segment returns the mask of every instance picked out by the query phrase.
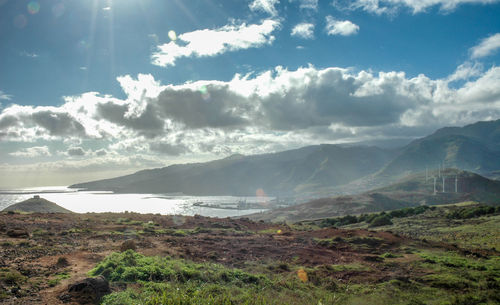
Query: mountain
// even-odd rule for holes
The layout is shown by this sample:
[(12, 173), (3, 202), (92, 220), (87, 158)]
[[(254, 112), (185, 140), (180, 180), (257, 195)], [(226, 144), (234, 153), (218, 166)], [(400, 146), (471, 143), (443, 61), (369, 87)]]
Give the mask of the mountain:
[(258, 189), (271, 196), (290, 196), (306, 198), (323, 197), (339, 194), (356, 194), (392, 183), (409, 175), (427, 170), (432, 174), (442, 167), (463, 169), (493, 178), (499, 177), (500, 163), (500, 120), (480, 122), (462, 127), (448, 127), (440, 129), (426, 137), (415, 140), (400, 148), (394, 149), (383, 149), (373, 146), (331, 145), (317, 145), (276, 153), (249, 156), (234, 155), (224, 159), (203, 163), (173, 165), (168, 167), (141, 171), (127, 176), (72, 185), (71, 187), (84, 189), (134, 193), (183, 193), (189, 195), (220, 195), (255, 196)]
[(487, 175), (500, 169), (500, 120), (494, 121), (480, 122), (460, 128), (456, 127), (448, 127), (440, 129), (431, 135), (420, 139), (415, 140), (402, 149), (396, 157), (377, 173), (377, 177), (392, 177), (425, 170), (426, 168), (433, 169), (438, 169), (438, 167), (458, 168), (475, 172)]
[[(293, 206), (256, 214), (243, 216), (254, 220), (275, 221), (297, 221), (366, 213), (398, 209), (426, 204), (433, 205), (456, 203), (466, 201), (475, 201), (491, 205), (500, 205), (500, 181), (491, 180), (471, 172), (453, 169), (446, 169), (441, 172), (442, 176), (436, 178), (436, 192), (434, 192), (434, 177), (426, 176), (425, 172), (412, 175), (400, 180), (396, 183), (385, 187), (372, 190), (361, 194), (340, 196), (319, 199)], [(443, 190), (443, 176), (444, 178), (444, 193)]]
[(34, 196), (34, 197), (7, 207), (2, 211), (19, 211), (23, 212), (44, 213), (73, 213), (73, 212), (62, 207), (53, 202), (47, 200), (38, 196)]
[(72, 185), (71, 188), (82, 188), (92, 190), (110, 190), (118, 192), (143, 193), (173, 193), (180, 192), (190, 195), (226, 195), (255, 196), (257, 190), (262, 189), (267, 195), (282, 196), (287, 196), (305, 192), (313, 192), (318, 189), (345, 184), (364, 176), (374, 173), (393, 158), (396, 151), (364, 146), (354, 147), (344, 147), (340, 145), (317, 145), (276, 153), (248, 156), (236, 155), (220, 160), (202, 163), (174, 165), (159, 169), (145, 170), (126, 176), (110, 179)]

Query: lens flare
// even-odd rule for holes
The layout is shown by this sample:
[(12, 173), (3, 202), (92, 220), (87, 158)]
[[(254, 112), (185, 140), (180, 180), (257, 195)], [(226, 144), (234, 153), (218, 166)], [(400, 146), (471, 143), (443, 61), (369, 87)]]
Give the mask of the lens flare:
[(264, 190), (260, 188), (256, 190), (256, 197), (258, 197), (258, 200), (259, 204), (263, 205), (267, 205), (269, 197), (268, 199), (268, 197), (264, 191)]
[(168, 37), (173, 41), (177, 40), (177, 35), (175, 31), (171, 30), (168, 33)]
[(36, 14), (38, 13), (40, 9), (40, 5), (39, 3), (35, 1), (32, 1), (28, 3), (27, 8), (29, 13), (32, 14)]
[(64, 14), (65, 10), (65, 7), (63, 3), (56, 3), (52, 8), (52, 12), (53, 14), (56, 18), (59, 17)]
[(87, 52), (91, 47), (91, 45), (85, 39), (81, 39), (77, 44), (76, 46), (78, 51), (83, 52)]
[(199, 91), (201, 94), (202, 98), (205, 102), (209, 102), (210, 101), (210, 97), (211, 97), (209, 92), (208, 91), (207, 87), (204, 85), (200, 87)]

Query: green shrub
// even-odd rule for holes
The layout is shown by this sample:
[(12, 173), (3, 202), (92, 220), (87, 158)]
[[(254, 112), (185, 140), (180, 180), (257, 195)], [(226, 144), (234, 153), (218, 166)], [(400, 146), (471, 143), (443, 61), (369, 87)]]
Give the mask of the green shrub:
[(386, 215), (380, 215), (374, 218), (370, 223), (370, 227), (374, 227), (387, 225), (391, 225), (392, 223), (391, 219), (389, 215), (385, 214)]
[(25, 282), (26, 281), (26, 277), (21, 274), (17, 271), (5, 268), (1, 268), (0, 271), (0, 282), (2, 282), (7, 285), (20, 285), (20, 284)]
[(183, 260), (155, 257), (148, 257), (130, 250), (120, 253), (113, 253), (107, 257), (94, 268), (90, 271), (90, 275), (95, 276), (101, 275), (112, 281), (134, 282), (139, 281), (152, 281), (159, 282), (166, 281), (183, 282), (193, 281), (217, 283), (240, 282), (246, 284), (255, 284), (264, 282), (268, 279), (264, 276), (251, 274), (238, 269), (230, 269), (217, 264), (202, 264), (187, 262)]
[(496, 208), (489, 206), (480, 206), (478, 207), (467, 207), (458, 209), (451, 212), (445, 216), (449, 219), (466, 219), (473, 218), (496, 213)]

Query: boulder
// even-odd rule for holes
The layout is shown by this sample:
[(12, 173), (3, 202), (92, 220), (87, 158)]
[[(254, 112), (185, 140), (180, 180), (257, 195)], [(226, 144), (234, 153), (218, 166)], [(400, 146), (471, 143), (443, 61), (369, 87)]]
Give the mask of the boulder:
[(130, 249), (135, 251), (137, 247), (136, 248), (136, 243), (132, 240), (127, 240), (121, 244), (120, 249), (121, 252), (124, 252)]
[(15, 238), (22, 238), (29, 237), (29, 234), (27, 230), (22, 228), (12, 228), (14, 229), (9, 229), (7, 232), (7, 236)]
[(99, 304), (99, 302), (103, 296), (111, 292), (108, 281), (103, 277), (101, 276), (96, 278), (88, 278), (69, 285), (67, 291), (60, 295), (59, 299), (61, 299), (64, 303), (71, 302), (77, 302), (81, 304)]

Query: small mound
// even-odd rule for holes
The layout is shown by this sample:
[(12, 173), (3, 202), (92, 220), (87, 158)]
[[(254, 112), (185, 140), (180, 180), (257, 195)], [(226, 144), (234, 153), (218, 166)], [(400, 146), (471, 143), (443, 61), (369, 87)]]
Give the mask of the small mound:
[(26, 200), (12, 205), (4, 209), (3, 211), (17, 211), (33, 213), (73, 213), (73, 212), (62, 207), (53, 202), (47, 200), (39, 197), (37, 195), (32, 198)]

